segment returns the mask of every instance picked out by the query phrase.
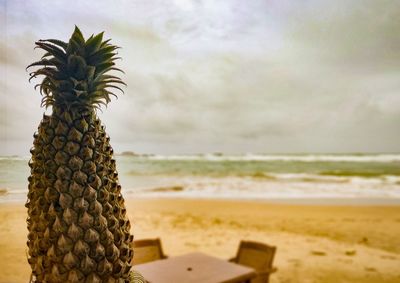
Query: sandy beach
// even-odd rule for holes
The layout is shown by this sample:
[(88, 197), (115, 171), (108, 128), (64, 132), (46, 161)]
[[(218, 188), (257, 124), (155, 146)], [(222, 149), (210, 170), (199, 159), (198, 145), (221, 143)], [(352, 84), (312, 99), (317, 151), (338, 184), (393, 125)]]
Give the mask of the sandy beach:
[[(241, 239), (261, 241), (278, 247), (275, 263), (279, 270), (271, 278), (272, 283), (307, 282), (400, 282), (400, 206), (374, 206), (366, 205), (358, 206), (287, 204), (243, 201), (171, 199), (160, 199), (143, 198), (127, 201), (127, 207), (136, 239), (152, 237), (161, 237), (166, 254), (173, 256), (195, 251), (199, 251), (222, 258), (228, 258), (234, 255)], [(26, 211), (22, 203), (0, 204), (0, 283), (27, 282), (30, 272), (26, 259)]]

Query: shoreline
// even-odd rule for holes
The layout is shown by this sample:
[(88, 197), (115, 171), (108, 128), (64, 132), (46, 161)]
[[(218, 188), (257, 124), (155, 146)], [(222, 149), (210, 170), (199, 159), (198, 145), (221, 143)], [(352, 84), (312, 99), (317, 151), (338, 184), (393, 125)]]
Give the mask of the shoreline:
[(207, 197), (196, 197), (188, 196), (190, 197), (182, 196), (184, 197), (170, 196), (149, 196), (142, 195), (138, 196), (124, 198), (128, 201), (137, 199), (160, 200), (193, 200), (210, 201), (243, 202), (257, 203), (272, 204), (293, 205), (330, 206), (374, 206), (378, 207), (383, 206), (400, 206), (400, 198), (272, 198), (268, 199), (252, 198), (227, 198), (221, 197), (217, 198)]

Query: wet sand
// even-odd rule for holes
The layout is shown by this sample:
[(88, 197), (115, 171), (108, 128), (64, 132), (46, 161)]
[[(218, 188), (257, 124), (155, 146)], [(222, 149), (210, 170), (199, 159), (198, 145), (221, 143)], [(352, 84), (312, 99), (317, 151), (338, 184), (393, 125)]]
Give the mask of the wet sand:
[[(179, 255), (194, 251), (199, 251), (222, 258), (228, 258), (233, 256), (241, 239), (261, 241), (278, 247), (275, 263), (279, 271), (271, 277), (271, 283), (308, 282), (400, 282), (400, 206), (343, 205), (299, 204), (289, 204), (243, 201), (215, 200), (155, 199), (139, 198), (127, 201), (127, 209), (133, 225), (135, 239), (161, 237), (165, 252), (170, 256)], [(0, 204), (0, 282), (28, 282), (30, 269), (26, 259), (26, 210), (21, 202), (11, 204)]]

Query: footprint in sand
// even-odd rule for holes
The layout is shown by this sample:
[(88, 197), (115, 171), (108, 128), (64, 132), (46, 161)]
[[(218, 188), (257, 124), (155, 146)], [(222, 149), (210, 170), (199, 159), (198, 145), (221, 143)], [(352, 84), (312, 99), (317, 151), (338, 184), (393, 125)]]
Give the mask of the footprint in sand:
[(388, 255), (382, 255), (381, 258), (384, 259), (396, 260), (398, 258), (396, 256)]
[(348, 256), (352, 256), (356, 255), (356, 250), (347, 250), (346, 252), (345, 250), (345, 255)]
[(365, 267), (365, 270), (369, 272), (377, 272), (377, 269), (373, 267)]
[(359, 243), (362, 244), (367, 244), (368, 242), (368, 238), (367, 237), (363, 237), (360, 241), (359, 239)]
[(312, 255), (319, 256), (325, 256), (327, 255), (326, 252), (323, 251), (313, 250), (311, 252)]

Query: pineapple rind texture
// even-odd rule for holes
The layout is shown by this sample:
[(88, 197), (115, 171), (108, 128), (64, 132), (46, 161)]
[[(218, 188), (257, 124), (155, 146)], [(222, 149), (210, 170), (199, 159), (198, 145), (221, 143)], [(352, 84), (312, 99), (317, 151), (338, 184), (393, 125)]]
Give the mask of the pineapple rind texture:
[[(113, 152), (103, 126), (93, 112), (81, 113), (58, 110), (50, 116), (44, 116), (34, 140), (30, 165), (31, 169), (27, 207), (28, 211), (28, 235), (29, 261), (36, 282), (119, 282), (120, 279), (128, 281), (133, 253), (131, 246), (133, 238), (130, 234), (130, 226), (119, 184), (115, 161), (112, 157)], [(66, 121), (72, 119), (71, 124)]]

